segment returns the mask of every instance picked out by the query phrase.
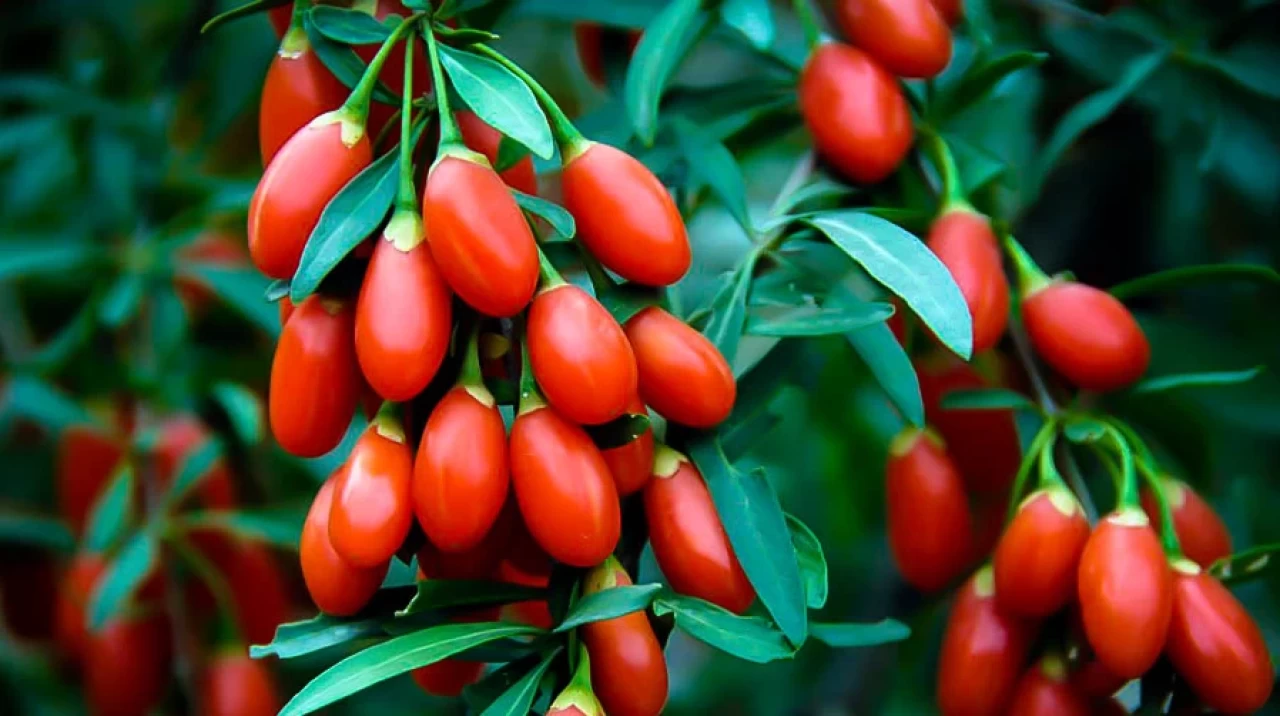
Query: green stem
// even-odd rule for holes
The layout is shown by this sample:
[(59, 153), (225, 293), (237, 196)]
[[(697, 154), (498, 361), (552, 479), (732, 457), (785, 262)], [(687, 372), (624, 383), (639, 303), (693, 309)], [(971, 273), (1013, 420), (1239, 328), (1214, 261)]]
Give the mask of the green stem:
[(564, 285), (567, 283), (551, 262), (541, 247), (538, 247), (539, 270), (541, 290), (545, 290)]
[(541, 84), (519, 65), (497, 51), (486, 45), (474, 45), (473, 50), (497, 62), (513, 73), (527, 85), (547, 114), (553, 135), (561, 151), (563, 164), (567, 164), (588, 149), (591, 143), (585, 138)]
[(1183, 555), (1174, 523), (1172, 512), (1165, 489), (1165, 484), (1147, 445), (1132, 427), (1117, 419), (1110, 419), (1105, 422), (1125, 436), (1136, 453), (1136, 463), (1139, 474), (1147, 483), (1157, 504), (1161, 520), (1161, 541), (1167, 555), (1174, 559)]
[(397, 206), (404, 209), (416, 210), (417, 202), (413, 174), (413, 143), (411, 139), (413, 92), (413, 60), (415, 52), (415, 42), (409, 40), (406, 44), (405, 55), (403, 93), (399, 119), (400, 131), (400, 167)]
[(974, 211), (965, 196), (959, 171), (952, 152), (941, 134), (928, 125), (921, 123), (918, 127), (919, 134), (924, 140), (924, 146), (940, 175), (942, 183), (940, 215), (957, 210)]
[(433, 29), (430, 25), (424, 25), (422, 33), (427, 44), (440, 121), (440, 146), (442, 150), (448, 147), (456, 147), (464, 144), (460, 130), (450, 108), (448, 96), (448, 87), (446, 83), (436, 40)]
[(521, 371), (519, 387), (520, 395), (518, 409), (518, 415), (524, 415), (544, 407), (546, 403), (538, 388), (529, 357), (528, 336), (522, 325), (520, 332), (519, 348), (521, 355)]
[(1121, 482), (1117, 489), (1118, 499), (1117, 508), (1134, 507), (1140, 507), (1137, 476), (1133, 453), (1123, 435), (1112, 424), (1103, 422), (1107, 429), (1106, 434), (1115, 448), (1121, 464)]
[(1011, 233), (1004, 233), (1003, 238), (1005, 249), (1014, 265), (1018, 283), (1020, 296), (1024, 299), (1049, 284), (1051, 280), (1036, 263)]
[(424, 13), (416, 13), (401, 22), (384, 42), (369, 64), (357, 85), (339, 111), (345, 116), (360, 126), (362, 131), (367, 119), (373, 92), (378, 83), (383, 65), (393, 49), (420, 21), (424, 17)]
[(310, 46), (305, 30), (304, 20), (307, 12), (313, 4), (313, 0), (300, 0), (294, 4), (290, 19), (290, 23), (281, 41), (279, 51), (282, 56), (290, 58), (296, 58), (308, 50)]
[(464, 389), (485, 406), (490, 407), (495, 403), (494, 397), (485, 384), (480, 359), (479, 340), (483, 323), (477, 318), (469, 331), (460, 373), (456, 385)]
[(793, 0), (793, 7), (803, 30), (807, 48), (811, 50), (817, 47), (821, 43), (822, 29), (808, 0)]
[(1033, 438), (1026, 452), (1023, 457), (1014, 481), (1006, 514), (1006, 525), (1014, 517), (1032, 467), (1041, 459), (1046, 448), (1055, 437), (1058, 429), (1058, 420), (1054, 417), (1050, 417)]
[(1042, 449), (1044, 453), (1039, 462), (1038, 488), (1045, 488), (1055, 486), (1059, 486), (1070, 489), (1066, 484), (1056, 466), (1055, 453), (1058, 435), (1055, 430)]

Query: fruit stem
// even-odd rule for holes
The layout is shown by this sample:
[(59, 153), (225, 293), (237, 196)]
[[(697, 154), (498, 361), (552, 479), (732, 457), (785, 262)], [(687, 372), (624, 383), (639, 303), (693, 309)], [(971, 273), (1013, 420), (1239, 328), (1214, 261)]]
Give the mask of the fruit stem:
[(1178, 558), (1183, 556), (1164, 482), (1147, 445), (1132, 427), (1117, 418), (1104, 421), (1126, 438), (1136, 453), (1135, 460), (1138, 472), (1147, 483), (1157, 503), (1161, 521), (1161, 541), (1167, 555), (1172, 559)]
[(1006, 513), (1005, 523), (1008, 524), (1014, 517), (1031, 470), (1042, 457), (1046, 447), (1050, 446), (1055, 437), (1058, 429), (1058, 421), (1056, 417), (1050, 417), (1035, 435), (1024, 454), (1015, 477)]
[(1020, 297), (1024, 300), (1049, 284), (1051, 280), (1036, 263), (1011, 233), (1002, 232), (1005, 249), (1014, 265)]
[(213, 597), (218, 612), (230, 633), (230, 638), (239, 641), (243, 640), (236, 617), (235, 603), (230, 589), (226, 581), (213, 564), (192, 545), (180, 528), (172, 526), (164, 532), (165, 541), (186, 564), (199, 581), (205, 584)]
[(576, 127), (543, 86), (524, 69), (504, 55), (486, 45), (474, 45), (473, 49), (503, 66), (514, 74), (527, 85), (547, 114), (553, 136), (562, 153), (562, 164), (566, 165), (587, 150), (591, 144)]
[(390, 401), (384, 401), (380, 407), (369, 427), (385, 438), (401, 443), (405, 443), (405, 431), (400, 416), (400, 404)]
[(942, 182), (940, 215), (955, 211), (963, 211), (976, 212), (969, 203), (964, 193), (961, 177), (952, 152), (941, 134), (928, 124), (920, 123), (917, 130), (924, 141), (924, 147), (939, 173)]
[(539, 269), (541, 288), (540, 290), (544, 291), (564, 285), (567, 283), (551, 262), (541, 247), (538, 247)]
[(360, 80), (338, 112), (345, 120), (356, 125), (359, 131), (350, 137), (344, 136), (344, 142), (351, 146), (363, 136), (374, 90), (378, 83), (383, 65), (393, 49), (413, 28), (423, 17), (425, 13), (416, 13), (401, 22), (384, 42), (370, 62)]
[(821, 41), (822, 29), (808, 0), (793, 0), (793, 7), (803, 30), (807, 49), (811, 50), (817, 47)]
[(1043, 453), (1039, 461), (1038, 482), (1038, 487), (1042, 488), (1054, 486), (1058, 486), (1069, 489), (1056, 466), (1055, 453), (1058, 436), (1056, 430), (1043, 447)]
[(521, 355), (520, 394), (517, 414), (521, 416), (539, 409), (545, 407), (546, 403), (539, 391), (530, 361), (528, 343), (527, 326), (521, 326), (519, 348)]
[(397, 207), (416, 210), (417, 204), (413, 173), (413, 143), (411, 138), (413, 91), (413, 60), (416, 42), (410, 41), (406, 43), (405, 54), (403, 90), (399, 121), (400, 129), (400, 152), (399, 181), (397, 197)]
[(1140, 508), (1137, 474), (1133, 452), (1123, 435), (1110, 422), (1103, 422), (1106, 436), (1110, 439), (1120, 460), (1120, 482), (1117, 486), (1117, 509), (1122, 509), (1127, 507)]
[(312, 0), (307, 0), (299, 2), (295, 2), (290, 17), (290, 23), (282, 39), (278, 52), (281, 57), (289, 59), (295, 59), (309, 50), (310, 44), (305, 31), (304, 20), (307, 12), (313, 4)]
[(464, 146), (461, 132), (451, 110), (448, 95), (448, 85), (446, 84), (436, 39), (431, 25), (425, 23), (422, 28), (422, 34), (427, 45), (440, 122), (440, 156), (445, 156), (447, 148)]
[(479, 340), (482, 324), (481, 320), (476, 320), (473, 327), (468, 331), (468, 337), (460, 373), (456, 386), (464, 389), (479, 402), (487, 407), (492, 407), (495, 403), (495, 399), (484, 383), (480, 359)]

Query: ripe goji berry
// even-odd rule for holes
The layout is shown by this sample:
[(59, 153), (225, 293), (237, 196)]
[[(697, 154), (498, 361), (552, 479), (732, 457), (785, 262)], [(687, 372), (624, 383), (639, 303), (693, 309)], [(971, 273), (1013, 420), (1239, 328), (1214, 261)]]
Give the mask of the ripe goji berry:
[(1003, 269), (1001, 252), (994, 233), (987, 218), (969, 209), (954, 209), (943, 214), (932, 224), (926, 244), (946, 267), (959, 287), (972, 318), (973, 353), (987, 351), (998, 343), (1006, 328), (1010, 305), (1009, 287)]
[(586, 432), (547, 407), (539, 407), (518, 415), (513, 423), (510, 439), (511, 477), (521, 514), (530, 534), (547, 554), (558, 561), (574, 566), (590, 567), (598, 564), (611, 554), (620, 537), (621, 517), (617, 491), (604, 460)]
[(911, 147), (914, 133), (910, 112), (901, 88), (894, 77), (863, 51), (838, 43), (825, 43), (811, 54), (800, 75), (799, 94), (800, 109), (818, 152), (840, 172), (855, 181), (868, 184), (882, 181), (895, 171)]
[[(634, 440), (622, 446), (600, 451), (604, 459), (621, 497), (625, 497), (640, 491), (652, 476), (654, 448), (654, 438), (651, 426)], [(644, 404), (638, 397), (633, 397), (626, 410), (628, 414), (647, 414)]]
[(997, 592), (1001, 607), (1013, 613), (1030, 617), (1045, 617), (1064, 607), (1074, 595), (1080, 557), (1090, 533), (1089, 524), (1079, 503), (1066, 487), (1054, 486), (1036, 491), (1026, 498), (1009, 524), (996, 549), (994, 563)]
[(1143, 331), (1127, 308), (1108, 293), (1087, 285), (1058, 280), (1034, 290), (1022, 300), (1022, 314), (1028, 335), (1037, 353), (1048, 365), (1079, 388), (1101, 392), (1123, 388), (1138, 380), (1147, 369), (1150, 358), (1150, 346)]
[(1034, 624), (1004, 612), (998, 607), (994, 577), (990, 567), (984, 567), (974, 574), (956, 596), (943, 638), (939, 659), (937, 691), (938, 703), (942, 714), (1002, 714), (1012, 696), (1036, 630)]
[[(490, 164), (496, 167), (503, 135), (469, 110), (459, 110), (454, 115), (466, 146), (473, 151), (483, 154)], [(512, 166), (499, 174), (502, 180), (510, 187), (529, 195), (536, 195), (538, 191), (537, 179), (531, 156), (525, 156)]]
[(952, 26), (956, 25), (963, 16), (963, 4), (962, 0), (932, 0), (933, 5), (948, 24)]
[(329, 523), (336, 481), (344, 466), (324, 483), (317, 494), (304, 522), (299, 547), (302, 574), (309, 594), (319, 610), (333, 616), (351, 616), (364, 607), (378, 590), (389, 568), (389, 562), (373, 568), (359, 568), (348, 563), (334, 550), (329, 537)]
[[(1232, 552), (1232, 540), (1225, 524), (1221, 518), (1205, 500), (1185, 482), (1172, 478), (1165, 478), (1162, 482), (1164, 493), (1172, 514), (1174, 529), (1183, 552), (1186, 557), (1206, 569), (1219, 559), (1229, 556)], [(1160, 531), (1162, 523), (1159, 508), (1154, 496), (1149, 489), (1144, 488), (1141, 498), (1143, 509), (1152, 523), (1152, 529)]]
[[(440, 697), (455, 698), (461, 695), (463, 689), (479, 680), (484, 668), (484, 662), (455, 659), (446, 659), (411, 671), (411, 678), (426, 693)], [(457, 623), (469, 623), (493, 621), (497, 618), (498, 608), (487, 608), (472, 611), (455, 617), (450, 621)]]
[(71, 425), (58, 436), (55, 471), (59, 512), (77, 536), (83, 533), (89, 513), (124, 457), (124, 450), (121, 440), (105, 430), (89, 425)]
[(907, 582), (924, 592), (940, 589), (958, 577), (968, 565), (972, 554), (973, 529), (963, 482), (940, 439), (926, 431), (907, 428), (892, 440), (886, 464), (886, 480), (887, 526), (890, 550), (899, 571)]
[(710, 428), (722, 422), (731, 413), (736, 397), (736, 382), (731, 369), (718, 349), (703, 335), (659, 307), (647, 307), (628, 320), (625, 329), (637, 366), (640, 397), (656, 411), (672, 422), (696, 428)]
[[(668, 698), (668, 677), (663, 651), (643, 611), (586, 624), (581, 627), (581, 636), (591, 656), (591, 678), (593, 689), (607, 713), (613, 716), (656, 716), (662, 712)], [(583, 580), (583, 595), (590, 595), (614, 588), (632, 585), (632, 581), (620, 564), (612, 556), (589, 573)]]
[[(169, 489), (185, 461), (211, 437), (209, 431), (194, 415), (176, 415), (166, 418), (160, 426), (155, 449), (155, 463), (157, 479), (162, 488)], [(219, 457), (201, 476), (195, 495), (203, 506), (212, 509), (231, 509), (236, 503), (234, 482), (225, 460)]]
[[(233, 267), (244, 265), (247, 257), (245, 239), (233, 233), (214, 229), (200, 233), (194, 240), (180, 248), (176, 253), (181, 259), (214, 266)], [(174, 275), (174, 288), (187, 313), (192, 316), (200, 314), (214, 298), (214, 290), (200, 276), (184, 273)]]
[(569, 150), (561, 174), (564, 205), (576, 221), (576, 236), (604, 266), (630, 281), (651, 286), (666, 286), (680, 280), (691, 266), (691, 252), (685, 224), (669, 192), (651, 171), (629, 154), (608, 145), (592, 142)]
[(697, 468), (681, 454), (664, 446), (656, 448), (652, 477), (643, 492), (646, 516), (653, 553), (668, 582), (678, 592), (703, 599), (740, 615), (754, 602), (756, 594), (733, 550), (707, 486)]
[(281, 704), (273, 676), (264, 661), (251, 659), (242, 646), (232, 649), (224, 649), (215, 654), (205, 668), (201, 683), (201, 715), (206, 716), (270, 716), (277, 713)]
[(361, 384), (353, 342), (354, 321), (350, 305), (314, 295), (299, 305), (281, 333), (273, 360), (268, 401), (269, 423), (277, 442), (287, 451), (298, 456), (311, 457), (322, 455), (337, 446), (345, 434), (357, 405)]
[(526, 339), (529, 359), (537, 382), (550, 405), (564, 418), (580, 424), (601, 424), (621, 416), (637, 391), (637, 372), (636, 361), (624, 330), (601, 304), (580, 288), (569, 283), (542, 289), (534, 299), (528, 313)]
[(92, 714), (115, 715), (148, 714), (161, 703), (170, 682), (170, 628), (165, 615), (155, 613), (139, 617), (116, 617), (88, 636), (85, 653), (85, 695)]
[(1164, 646), (1172, 607), (1172, 577), (1159, 541), (1142, 511), (1133, 507), (1125, 507), (1103, 518), (1086, 543), (1079, 565), (1077, 589), (1081, 616), (1087, 638), (1099, 660), (1118, 677), (1135, 678), (1146, 672), (1155, 662)]
[(408, 535), (413, 521), (411, 486), (413, 471), (413, 456), (398, 419), (383, 415), (369, 425), (353, 447), (344, 470), (336, 477), (329, 523), (329, 542), (341, 558), (356, 568), (374, 568), (386, 563), (395, 555)]
[(290, 37), (273, 58), (264, 82), (259, 111), (259, 141), (263, 167), (269, 166), (288, 140), (320, 115), (338, 108), (346, 99), (348, 90), (326, 67), (311, 47), (303, 34)]
[(940, 73), (950, 61), (952, 50), (951, 32), (942, 14), (929, 0), (841, 0), (837, 7), (837, 17), (844, 32), (854, 45), (865, 51), (888, 71), (899, 76), (913, 78), (931, 78)]
[(1074, 689), (1068, 680), (1065, 665), (1059, 657), (1048, 656), (1026, 671), (1019, 681), (1007, 711), (1009, 716), (1089, 716), (1094, 713), (1088, 698)]

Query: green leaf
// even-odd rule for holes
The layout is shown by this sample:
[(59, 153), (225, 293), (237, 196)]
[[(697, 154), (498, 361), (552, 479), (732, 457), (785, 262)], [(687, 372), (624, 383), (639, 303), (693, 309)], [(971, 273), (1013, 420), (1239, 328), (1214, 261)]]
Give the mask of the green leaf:
[(904, 348), (897, 340), (887, 324), (878, 324), (845, 334), (846, 338), (865, 363), (875, 379), (906, 420), (918, 427), (923, 427), (925, 423), (924, 411), (918, 377)]
[(290, 295), (290, 281), (282, 279), (276, 279), (271, 281), (265, 290), (263, 296), (264, 300), (274, 303), (281, 300)]
[(119, 328), (133, 317), (141, 306), (145, 285), (144, 277), (138, 273), (129, 272), (119, 275), (105, 295), (99, 307), (99, 317), (104, 325), (110, 328)]
[(249, 652), (251, 657), (257, 659), (274, 656), (283, 660), (313, 653), (337, 645), (368, 637), (382, 635), (379, 619), (346, 619), (333, 617), (321, 614), (309, 620), (282, 624), (277, 627), (273, 640), (268, 645), (251, 645)]
[(478, 580), (460, 580), (429, 579), (416, 582), (417, 592), (408, 605), (396, 615), (405, 616), (417, 613), (461, 606), (487, 606), (542, 599), (547, 597), (546, 589), (508, 583)]
[(1136, 296), (1165, 291), (1170, 291), (1204, 284), (1235, 281), (1259, 283), (1270, 286), (1280, 284), (1280, 273), (1268, 266), (1248, 264), (1217, 264), (1176, 268), (1140, 277), (1114, 286), (1108, 291), (1117, 298), (1125, 301)]
[(134, 499), (136, 478), (130, 464), (122, 460), (115, 469), (109, 481), (96, 500), (86, 520), (86, 529), (84, 539), (86, 548), (91, 552), (103, 553), (109, 550), (122, 536), (132, 522), (135, 504)]
[(555, 144), (546, 117), (531, 90), (509, 70), (493, 60), (458, 49), (442, 46), (440, 52), (442, 63), (460, 97), (477, 116), (496, 130), (525, 146), (536, 155), (548, 160), (555, 154)]
[(500, 173), (504, 172), (514, 167), (530, 154), (529, 149), (518, 142), (505, 135), (500, 139), (494, 170)]
[(715, 437), (704, 437), (691, 444), (689, 454), (704, 477), (732, 547), (760, 600), (793, 645), (802, 644), (806, 635), (806, 597), (796, 553), (792, 546), (791, 534), (776, 494), (761, 469), (743, 474), (728, 461)]
[(1074, 418), (1065, 423), (1063, 432), (1070, 441), (1079, 444), (1095, 443), (1102, 440), (1106, 435), (1108, 428), (1099, 421), (1089, 418)]
[(103, 245), (51, 239), (10, 239), (3, 242), (4, 250), (0, 252), (0, 281), (34, 275), (52, 273), (64, 274), (78, 270), (103, 254)]
[(1263, 372), (1264, 366), (1260, 365), (1249, 369), (1234, 371), (1204, 372), (1169, 375), (1145, 379), (1131, 389), (1134, 394), (1146, 394), (1161, 393), (1176, 389), (1233, 385), (1248, 382)]
[(807, 606), (811, 609), (820, 609), (825, 606), (828, 595), (828, 569), (821, 543), (806, 524), (791, 514), (785, 516), (803, 580)]
[[(308, 12), (304, 25), (311, 47), (324, 66), (346, 87), (353, 89), (357, 86), (367, 67), (363, 60), (356, 54), (350, 46), (331, 40), (320, 33)], [(388, 88), (379, 80), (375, 85), (373, 98), (381, 103), (399, 108), (401, 99), (390, 92)]]
[(750, 290), (755, 262), (754, 252), (735, 272), (727, 283), (715, 297), (711, 303), (710, 316), (702, 332), (720, 352), (728, 363), (732, 366), (737, 355), (738, 346), (746, 324), (746, 305)]
[(651, 0), (612, 0), (605, 2), (574, 3), (563, 0), (522, 0), (513, 7), (511, 13), (512, 17), (531, 17), (581, 22), (590, 22), (608, 26), (638, 29), (646, 27), (653, 19), (659, 6)]
[(972, 322), (963, 297), (948, 270), (918, 238), (887, 220), (857, 211), (847, 210), (828, 213), (809, 219), (809, 223), (823, 233), (875, 279), (901, 298), (933, 332), (945, 346), (967, 361), (972, 353)]
[(868, 624), (846, 623), (813, 623), (811, 630), (813, 638), (835, 648), (865, 647), (903, 641), (910, 636), (911, 630), (905, 625), (895, 619), (884, 619), (878, 622)]
[(220, 440), (210, 437), (184, 456), (166, 498), (168, 505), (175, 506), (208, 475), (214, 466), (223, 457), (223, 446)]
[(737, 30), (749, 40), (754, 47), (761, 50), (767, 49), (772, 45), (776, 34), (776, 29), (768, 0), (725, 0), (720, 9), (721, 16), (725, 24)]
[(948, 410), (997, 410), (1016, 409), (1038, 411), (1038, 406), (1025, 396), (1012, 390), (1000, 389), (966, 389), (947, 392), (941, 398), (941, 408)]
[(767, 318), (749, 314), (745, 331), (751, 335), (785, 337), (808, 337), (834, 335), (858, 330), (874, 324), (883, 323), (893, 315), (895, 309), (891, 304), (870, 302), (858, 303), (847, 302), (843, 304), (827, 307), (802, 309), (778, 316)]
[(792, 658), (795, 652), (781, 632), (763, 618), (752, 616), (739, 616), (714, 604), (698, 599), (669, 593), (665, 593), (652, 604), (655, 615), (673, 614), (676, 627), (700, 641), (743, 660), (755, 663), (763, 663)]
[(180, 298), (170, 285), (153, 286), (150, 298), (150, 337), (152, 341), (157, 362), (162, 367), (170, 365), (174, 355), (184, 343), (188, 333), (188, 316)]
[(203, 510), (183, 514), (182, 523), (190, 527), (204, 527), (224, 530), (249, 540), (262, 542), (286, 549), (297, 550), (303, 524), (309, 504), (298, 502), (266, 508), (227, 510)]
[[(399, 150), (392, 150), (380, 157), (353, 179), (329, 202), (307, 241), (297, 269), (290, 283), (291, 300), (297, 305), (314, 293), (333, 269), (362, 242), (373, 234), (382, 223), (393, 203), (398, 186)], [(419, 126), (413, 137), (414, 145), (420, 132)]]
[(636, 134), (646, 146), (652, 146), (657, 133), (659, 104), (670, 79), (689, 50), (695, 37), (709, 25), (711, 15), (702, 8), (701, 0), (672, 0), (646, 27), (629, 65), (626, 78), (624, 96), (627, 113)]
[(618, 284), (605, 277), (606, 284), (599, 281), (593, 282), (597, 298), (600, 302), (619, 324), (625, 326), (626, 322), (647, 307), (661, 305), (662, 301), (660, 289), (631, 283)]
[(1216, 71), (1242, 88), (1261, 96), (1274, 100), (1280, 98), (1280, 79), (1275, 71), (1276, 66), (1280, 66), (1280, 54), (1273, 43), (1253, 42), (1242, 42), (1234, 44), (1219, 56), (1206, 58), (1190, 58), (1198, 65), (1206, 66)]
[(628, 413), (602, 425), (583, 425), (584, 429), (601, 451), (624, 446), (632, 442), (650, 429), (650, 420), (646, 414), (636, 414)]
[(97, 584), (90, 598), (88, 609), (88, 620), (90, 628), (95, 631), (103, 627), (111, 617), (121, 611), (158, 564), (159, 545), (155, 535), (149, 530), (144, 529), (137, 532), (124, 544)]
[(981, 63), (977, 63), (968, 69), (952, 91), (941, 99), (937, 114), (944, 117), (958, 113), (981, 100), (1002, 81), (1013, 73), (1026, 68), (1040, 65), (1048, 59), (1049, 54), (1041, 52), (1017, 51)]
[(562, 649), (558, 647), (542, 656), (540, 661), (492, 702), (481, 712), (481, 716), (526, 716), (532, 708), (532, 704), (544, 675)]
[(858, 189), (824, 177), (819, 177), (782, 199), (773, 211), (779, 217), (765, 224), (761, 230), (771, 230), (796, 220), (800, 217), (787, 215), (809, 202), (831, 203), (843, 200), (857, 193)]
[(256, 445), (262, 440), (264, 431), (264, 410), (261, 399), (250, 389), (240, 384), (229, 382), (220, 382), (212, 388), (211, 395), (226, 413), (233, 429), (239, 439), (246, 445)]
[(344, 659), (320, 674), (299, 691), (280, 711), (280, 716), (294, 716), (311, 713), (364, 689), (398, 675), (442, 660), (476, 646), (504, 638), (538, 634), (541, 630), (533, 627), (496, 623), (465, 623), (436, 626), (394, 638), (368, 648)]
[(1234, 585), (1260, 577), (1274, 562), (1273, 556), (1280, 552), (1280, 543), (1271, 543), (1254, 547), (1218, 560), (1210, 567), (1210, 573), (1225, 584)]
[(57, 434), (74, 425), (91, 425), (102, 427), (97, 419), (48, 382), (32, 376), (15, 376), (8, 382), (3, 405), (3, 414), (6, 419), (23, 418), (31, 421), (52, 433)]
[(68, 528), (61, 520), (7, 508), (0, 508), (0, 543), (26, 545), (51, 549), (63, 553), (69, 553), (75, 546), (75, 539)]
[(561, 623), (554, 628), (553, 633), (562, 633), (584, 624), (616, 618), (648, 608), (663, 588), (659, 583), (629, 586), (618, 586), (585, 596), (576, 602)]
[(720, 141), (689, 121), (677, 117), (673, 123), (678, 143), (692, 174), (707, 184), (740, 226), (751, 232), (752, 224), (747, 205), (745, 180), (734, 156)]
[(239, 18), (263, 12), (282, 5), (288, 4), (291, 0), (254, 0), (245, 4), (219, 14), (207, 21), (201, 28), (201, 33), (207, 33), (226, 23)]
[(565, 240), (572, 239), (576, 234), (576, 225), (573, 216), (564, 208), (548, 200), (521, 192), (515, 189), (510, 190), (517, 203), (525, 212), (537, 216), (547, 222), (558, 236)]
[[(382, 44), (391, 34), (392, 28), (375, 19), (370, 13), (360, 10), (321, 5), (315, 5), (311, 10), (311, 20), (319, 32), (335, 42), (350, 45), (365, 45)], [(392, 15), (388, 17), (399, 17)]]
[(183, 266), (182, 272), (197, 276), (234, 309), (271, 336), (277, 336), (280, 330), (278, 308), (262, 298), (269, 281), (251, 267), (221, 267), (205, 263), (191, 263)]
[(1119, 79), (1117, 83), (1084, 99), (1065, 114), (1054, 129), (1041, 151), (1034, 177), (1034, 187), (1042, 186), (1045, 178), (1061, 156), (1080, 135), (1106, 118), (1163, 65), (1169, 54), (1168, 49), (1161, 49), (1135, 59), (1119, 73)]

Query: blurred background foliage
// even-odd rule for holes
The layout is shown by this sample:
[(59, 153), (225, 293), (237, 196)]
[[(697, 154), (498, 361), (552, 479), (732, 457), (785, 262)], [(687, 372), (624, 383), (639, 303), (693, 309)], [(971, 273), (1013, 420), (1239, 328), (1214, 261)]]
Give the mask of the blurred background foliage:
[[(243, 531), (280, 542), (279, 567), (291, 575), (301, 614), (308, 613), (288, 546), (310, 497), (337, 458), (297, 461), (271, 446), (252, 396), (263, 392), (278, 318), (244, 255), (244, 212), (260, 171), (255, 127), (257, 96), (276, 41), (262, 15), (201, 36), (202, 22), (235, 2), (204, 0), (49, 0), (0, 6), (0, 342), (5, 383), (0, 421), (0, 592), (8, 619), (0, 664), (0, 713), (73, 712), (82, 706), (57, 670), (35, 621), (11, 617), (48, 601), (49, 569), (73, 548), (66, 528), (31, 515), (54, 515), (54, 452), (62, 429), (91, 418), (96, 406), (144, 396), (140, 430), (167, 414), (195, 411), (224, 439), (244, 504)], [(912, 82), (911, 91), (930, 96), (967, 67), (978, 44), (1048, 53), (1044, 62), (1014, 73), (944, 125), (979, 207), (1008, 222), (1041, 265), (1105, 288), (1155, 270), (1200, 263), (1276, 264), (1280, 226), (1280, 4), (1263, 0), (1068, 3), (1055, 0), (970, 0), (951, 69), (931, 88)], [(883, 531), (882, 471), (886, 442), (904, 423), (846, 341), (835, 338), (787, 342), (757, 368), (785, 381), (769, 405), (778, 422), (747, 458), (769, 466), (784, 506), (814, 528), (825, 548), (833, 589), (824, 617), (859, 620), (896, 616), (915, 630), (904, 644), (839, 652), (814, 644), (789, 663), (748, 665), (676, 634), (667, 650), (673, 680), (670, 713), (928, 713), (945, 598), (923, 598), (901, 583), (890, 564)], [(1224, 516), (1239, 547), (1280, 541), (1280, 496), (1272, 475), (1280, 459), (1280, 375), (1268, 370), (1248, 384), (1119, 397), (1106, 406), (1152, 436), (1165, 465), (1199, 489)], [(717, 29), (702, 42), (676, 78), (664, 109), (720, 132), (742, 167), (753, 214), (762, 216), (808, 142), (794, 102), (793, 71), (803, 59), (803, 42), (787, 3), (774, 2), (778, 36), (768, 56)], [(1145, 297), (1134, 304), (1154, 347), (1150, 375), (1280, 365), (1276, 291), (1256, 286), (1214, 283)], [(621, 144), (630, 140), (617, 81), (599, 89), (586, 78), (573, 50), (572, 22), (586, 20), (640, 28), (662, 7), (662, 0), (585, 3), (523, 0), (491, 3), (502, 49), (527, 67), (574, 111), (587, 135)], [(684, 314), (706, 303), (749, 243), (726, 209), (707, 197), (673, 138), (663, 135), (643, 156), (688, 208), (697, 265), (674, 299)], [(331, 712), (450, 713), (458, 706), (427, 699), (403, 676), (337, 705)], [(1279, 581), (1274, 573), (1237, 591), (1262, 624), (1273, 653), (1280, 649)], [(1100, 121), (1063, 150), (1052, 172), (1044, 166), (1055, 126), (1084, 99), (1095, 104)], [(875, 190), (900, 205), (932, 212), (932, 198), (917, 164)], [(288, 693), (337, 657), (324, 654), (278, 665)], [(763, 354), (763, 338), (746, 339), (737, 363), (743, 369)], [(1089, 475), (1102, 506), (1112, 499), (1100, 475)], [(658, 578), (649, 558), (637, 582)], [(546, 196), (556, 198), (553, 178), (542, 180)]]

